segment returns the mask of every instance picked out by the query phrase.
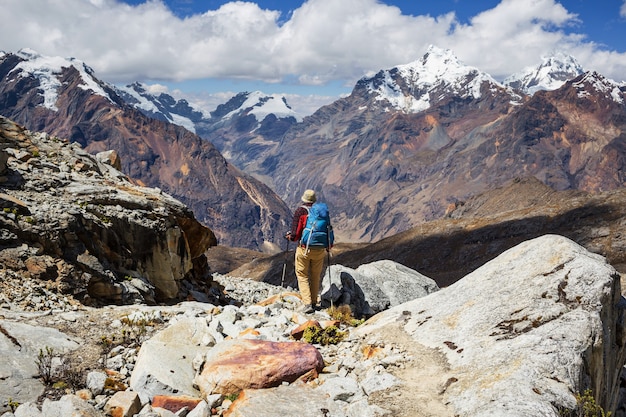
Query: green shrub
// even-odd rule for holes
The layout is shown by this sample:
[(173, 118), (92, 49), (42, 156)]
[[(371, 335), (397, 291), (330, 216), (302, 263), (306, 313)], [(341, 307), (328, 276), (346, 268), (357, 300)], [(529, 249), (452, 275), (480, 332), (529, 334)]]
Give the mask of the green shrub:
[(11, 412), (15, 412), (15, 410), (19, 407), (20, 403), (18, 401), (14, 400), (11, 398), (9, 398), (8, 401), (7, 405), (11, 410)]
[(46, 346), (45, 349), (40, 349), (36, 362), (37, 368), (38, 366), (39, 375), (44, 383), (44, 384), (49, 385), (52, 383), (53, 377), (53, 367), (54, 349), (50, 347)]
[(577, 404), (575, 410), (565, 409), (559, 409), (559, 415), (563, 417), (611, 417), (611, 412), (606, 412), (601, 406), (596, 403), (592, 390), (588, 389), (581, 394), (580, 393), (576, 395)]
[(342, 305), (338, 306), (334, 306), (327, 309), (327, 312), (332, 319), (338, 321), (343, 324), (355, 327), (363, 323), (365, 319), (356, 319), (353, 315), (351, 307), (348, 305)]
[(330, 326), (324, 329), (316, 326), (310, 326), (305, 329), (303, 335), (302, 339), (309, 343), (313, 344), (328, 345), (332, 344), (336, 344), (342, 341), (346, 337), (346, 332), (342, 332), (335, 326)]
[(577, 395), (577, 400), (579, 412), (579, 416), (584, 417), (611, 417), (611, 412), (606, 413), (601, 406), (596, 403), (595, 399), (591, 390), (587, 389), (581, 394)]

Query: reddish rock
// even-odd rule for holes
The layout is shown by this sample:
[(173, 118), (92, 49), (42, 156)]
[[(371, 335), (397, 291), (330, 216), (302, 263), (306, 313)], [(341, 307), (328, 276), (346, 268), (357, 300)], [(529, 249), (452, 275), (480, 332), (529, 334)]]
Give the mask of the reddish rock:
[(215, 346), (207, 353), (201, 373), (196, 376), (194, 383), (198, 386), (203, 397), (216, 393), (227, 395), (240, 392), (245, 389), (258, 389), (278, 386), (284, 381), (292, 383), (303, 375), (311, 371), (318, 372), (322, 370), (324, 365), (322, 356), (316, 348), (310, 344), (297, 342), (274, 342), (259, 340), (239, 339), (241, 340), (227, 340)]
[(151, 407), (157, 407), (165, 409), (174, 413), (176, 413), (183, 408), (187, 407), (188, 411), (193, 410), (202, 399), (183, 395), (181, 396), (155, 395), (152, 400)]
[(49, 256), (33, 256), (26, 259), (24, 263), (31, 277), (35, 279), (54, 280), (57, 276), (57, 267), (54, 259)]
[(260, 335), (260, 333), (258, 330), (251, 328), (247, 328), (239, 333), (239, 337), (243, 338), (247, 336), (249, 336), (256, 337)]
[(299, 299), (301, 299), (299, 293), (295, 292), (281, 292), (283, 293), (273, 295), (257, 303), (256, 305), (261, 306), (267, 306), (283, 300), (286, 297), (295, 297)]

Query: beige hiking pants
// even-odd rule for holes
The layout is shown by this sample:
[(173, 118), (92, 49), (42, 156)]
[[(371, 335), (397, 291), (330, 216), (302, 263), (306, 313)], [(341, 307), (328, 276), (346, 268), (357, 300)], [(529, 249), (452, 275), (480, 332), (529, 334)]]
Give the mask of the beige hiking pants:
[(295, 272), (297, 277), (298, 285), (302, 300), (305, 305), (309, 304), (316, 305), (320, 287), (321, 274), (323, 269), (324, 259), (326, 252), (326, 248), (310, 248), (308, 249), (298, 246), (295, 255)]

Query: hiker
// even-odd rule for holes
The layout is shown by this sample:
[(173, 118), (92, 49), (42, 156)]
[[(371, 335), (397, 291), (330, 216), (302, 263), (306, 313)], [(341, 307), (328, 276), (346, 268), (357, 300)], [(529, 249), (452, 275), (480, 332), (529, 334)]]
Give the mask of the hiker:
[(286, 234), (285, 238), (298, 243), (295, 255), (295, 271), (302, 300), (304, 304), (302, 312), (306, 314), (313, 313), (317, 307), (317, 302), (325, 254), (332, 248), (334, 237), (326, 203), (316, 203), (316, 195), (314, 190), (306, 189), (301, 198), (302, 205), (295, 210), (290, 231)]

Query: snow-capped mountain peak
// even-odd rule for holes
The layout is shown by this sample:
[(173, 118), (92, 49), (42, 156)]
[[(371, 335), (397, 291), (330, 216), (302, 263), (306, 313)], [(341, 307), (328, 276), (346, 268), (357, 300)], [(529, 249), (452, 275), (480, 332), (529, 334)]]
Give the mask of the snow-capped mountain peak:
[(150, 87), (144, 83), (136, 82), (123, 87), (115, 87), (116, 91), (124, 101), (131, 105), (150, 117), (168, 122), (185, 127), (189, 131), (196, 133), (195, 123), (201, 121), (204, 116), (204, 112), (183, 99), (178, 101), (168, 94), (161, 92), (155, 95), (150, 91)]
[(620, 88), (620, 84), (601, 75), (595, 72), (588, 72), (580, 79), (573, 83), (573, 85), (578, 91), (578, 97), (580, 98), (597, 96), (598, 93), (602, 94), (609, 99), (621, 104), (625, 104), (625, 94)]
[(292, 117), (299, 121), (303, 119), (288, 105), (284, 96), (276, 94), (265, 94), (260, 91), (255, 91), (250, 93), (244, 93), (246, 97), (245, 101), (237, 108), (224, 115), (224, 119), (230, 118), (236, 115), (241, 111), (246, 111), (250, 114), (254, 115), (260, 123), (267, 116), (270, 114), (274, 114), (277, 118), (283, 118)]
[(562, 86), (566, 81), (574, 78), (584, 73), (584, 69), (582, 67), (574, 57), (559, 52), (551, 56), (544, 57), (541, 64), (535, 67), (529, 67), (505, 79), (504, 84), (509, 86), (514, 89), (519, 90), (531, 95), (540, 90), (554, 90)]
[(81, 61), (74, 58), (51, 57), (42, 55), (31, 49), (25, 48), (14, 54), (24, 60), (11, 71), (20, 77), (32, 76), (38, 79), (40, 84), (44, 101), (43, 106), (53, 111), (57, 111), (56, 102), (58, 95), (58, 88), (62, 86), (57, 76), (62, 73), (63, 68), (73, 67), (78, 71), (83, 82), (78, 86), (85, 90), (90, 90), (94, 93), (102, 96), (112, 101), (106, 92), (93, 76), (93, 70)]
[(481, 98), (481, 87), (485, 81), (492, 85), (499, 85), (499, 83), (489, 75), (463, 63), (449, 50), (434, 46), (430, 46), (424, 56), (418, 60), (408, 64), (397, 66), (389, 70), (383, 70), (370, 79), (364, 78), (359, 83), (366, 86), (370, 93), (377, 95), (377, 100), (385, 100), (397, 109), (409, 113), (415, 113), (428, 109), (436, 101), (446, 94), (452, 94), (464, 97)]

